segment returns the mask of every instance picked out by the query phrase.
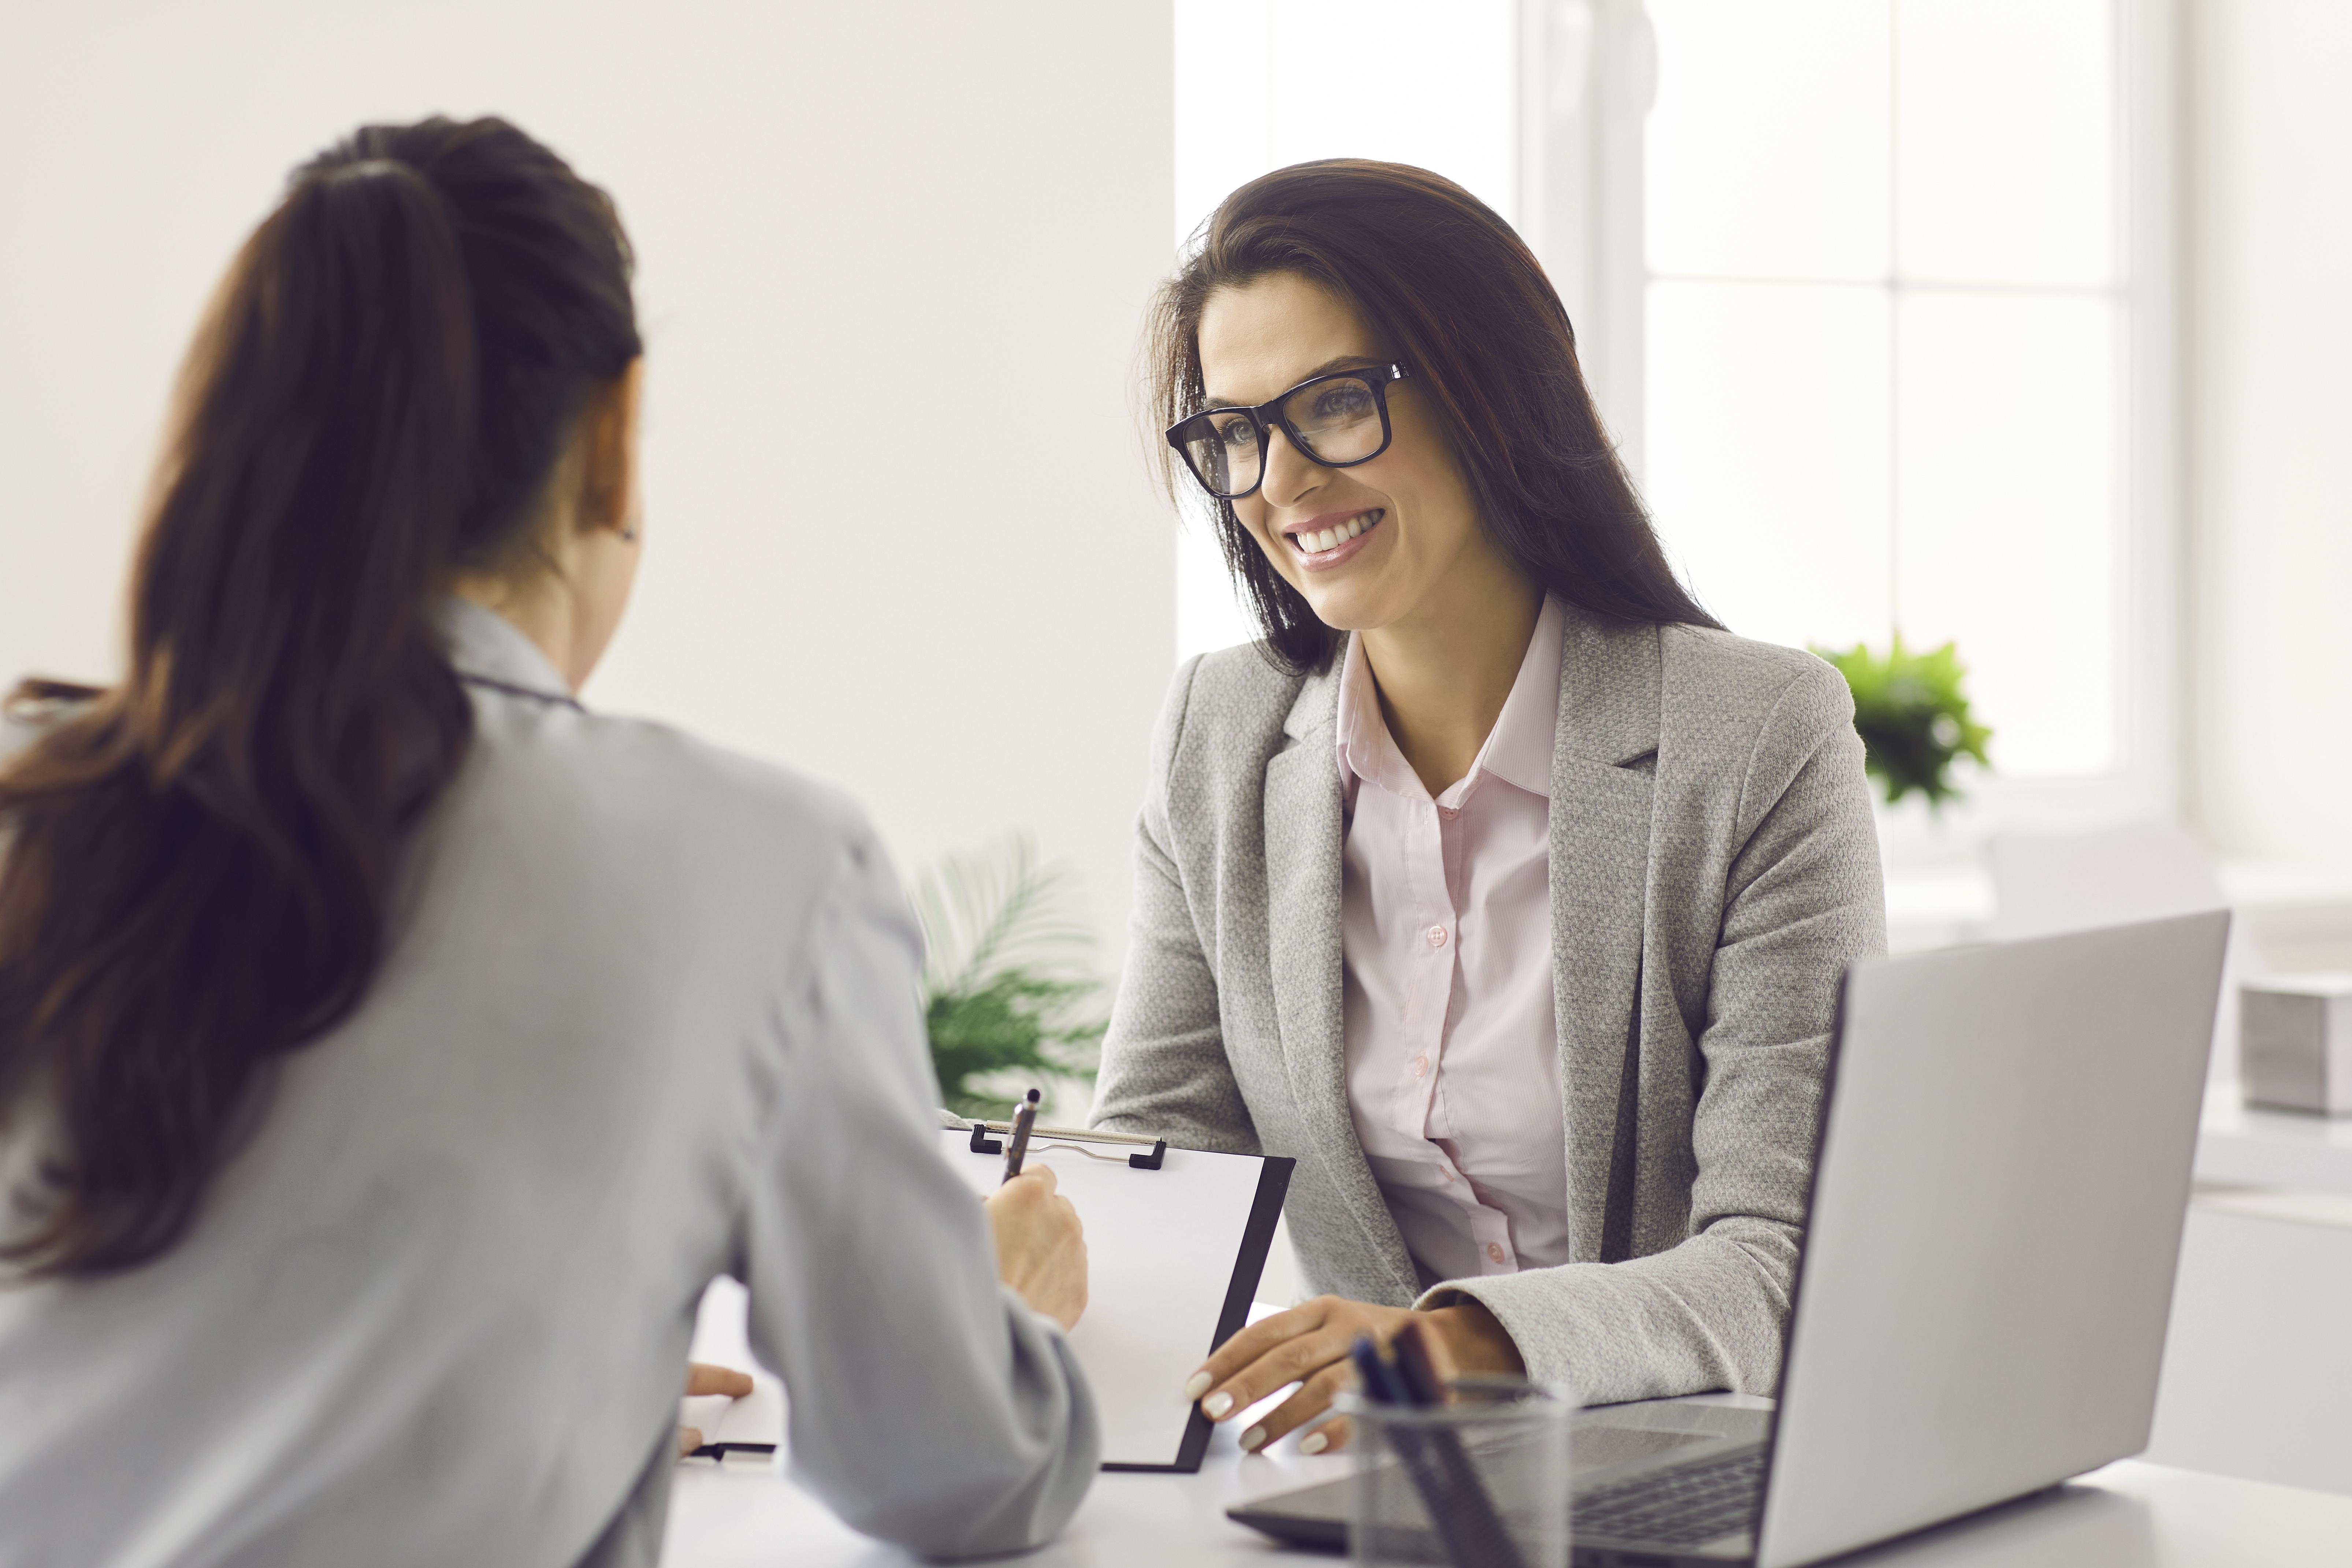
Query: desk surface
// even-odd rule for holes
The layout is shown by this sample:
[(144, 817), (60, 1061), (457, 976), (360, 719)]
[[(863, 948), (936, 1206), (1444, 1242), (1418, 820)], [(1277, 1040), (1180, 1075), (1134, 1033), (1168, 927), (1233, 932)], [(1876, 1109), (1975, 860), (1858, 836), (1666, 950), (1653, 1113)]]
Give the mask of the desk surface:
[[(2272, 1486), (2126, 1460), (2054, 1490), (1840, 1563), (1948, 1568), (1988, 1564), (2087, 1568), (2340, 1568), (2352, 1560), (2352, 1498)], [(1159, 1564), (1336, 1563), (1332, 1556), (1290, 1552), (1223, 1516), (1228, 1504), (1346, 1473), (1346, 1457), (1242, 1456), (1228, 1428), (1220, 1428), (1200, 1474), (1102, 1474), (1063, 1537), (1034, 1555), (1011, 1561), (1041, 1568), (1152, 1568)], [(677, 1474), (663, 1562), (674, 1568), (824, 1568), (911, 1563), (916, 1560), (855, 1533), (771, 1468), (730, 1462), (725, 1468), (689, 1463)]]
[(2200, 1127), (2195, 1173), (2200, 1181), (2352, 1193), (2352, 1117), (2327, 1117), (2308, 1113), (2250, 1109), (2242, 1104), (2234, 1083), (2221, 1083), (2209, 1092)]

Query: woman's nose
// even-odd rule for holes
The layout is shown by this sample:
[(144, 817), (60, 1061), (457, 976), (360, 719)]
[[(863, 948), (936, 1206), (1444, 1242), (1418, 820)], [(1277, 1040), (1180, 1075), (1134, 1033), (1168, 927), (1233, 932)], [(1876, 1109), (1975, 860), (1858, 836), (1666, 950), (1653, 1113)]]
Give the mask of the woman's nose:
[(1265, 467), (1260, 492), (1271, 506), (1288, 508), (1318, 486), (1324, 469), (1298, 450), (1285, 432), (1275, 428), (1268, 433), (1265, 452)]

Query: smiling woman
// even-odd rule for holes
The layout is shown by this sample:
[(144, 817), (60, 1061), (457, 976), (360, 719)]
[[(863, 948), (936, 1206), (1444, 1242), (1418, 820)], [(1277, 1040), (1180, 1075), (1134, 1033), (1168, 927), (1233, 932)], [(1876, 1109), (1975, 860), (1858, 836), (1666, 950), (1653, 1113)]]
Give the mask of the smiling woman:
[[(1104, 1051), (1097, 1122), (1203, 1147), (1297, 1157), (1287, 1216), (1315, 1300), (1252, 1326), (1217, 1350), (1183, 1391), (1222, 1420), (1295, 1381), (1302, 1389), (1241, 1439), (1255, 1449), (1325, 1415), (1358, 1334), (1388, 1335), (1417, 1313), (1453, 1371), (1525, 1371), (1599, 1401), (1774, 1385), (1812, 1153), (1813, 1114), (1839, 973), (1884, 943), (1874, 830), (1844, 682), (1811, 656), (1729, 637), (1677, 584), (1585, 393), (1568, 318), (1532, 255), (1499, 216), (1447, 180), (1402, 165), (1338, 160), (1276, 171), (1235, 191), (1157, 306), (1156, 368), (1171, 455), (1213, 500), (1223, 552), (1265, 637), (1186, 664), (1162, 719), (1141, 826), (1134, 937)], [(1308, 1452), (1345, 1440), (1344, 1421), (1323, 1421), (1300, 1444)]]

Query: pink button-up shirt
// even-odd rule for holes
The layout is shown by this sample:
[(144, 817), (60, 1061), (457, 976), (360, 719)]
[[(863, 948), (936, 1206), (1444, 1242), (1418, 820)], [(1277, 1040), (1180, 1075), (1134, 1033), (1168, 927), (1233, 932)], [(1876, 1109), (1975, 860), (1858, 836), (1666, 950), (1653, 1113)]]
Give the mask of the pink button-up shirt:
[(1366, 1157), (1425, 1283), (1570, 1262), (1564, 1131), (1555, 1023), (1549, 867), (1549, 795), (1560, 678), (1564, 616), (1547, 597), (1520, 669), (1495, 726), (1466, 775), (1433, 800), (1389, 733), (1360, 638), (1350, 638), (1338, 698), (1338, 761), (1349, 807), (1343, 850), (1342, 929), (1346, 1061), (1349, 1107)]

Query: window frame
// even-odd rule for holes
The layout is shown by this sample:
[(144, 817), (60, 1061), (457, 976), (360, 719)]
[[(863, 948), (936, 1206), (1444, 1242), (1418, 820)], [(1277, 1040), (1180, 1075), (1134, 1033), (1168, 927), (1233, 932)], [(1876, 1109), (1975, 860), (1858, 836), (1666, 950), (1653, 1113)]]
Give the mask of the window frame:
[[(2179, 0), (2111, 0), (2116, 13), (2120, 352), (2117, 595), (2119, 766), (2106, 773), (2077, 778), (2013, 779), (1980, 773), (1968, 778), (1963, 798), (1937, 814), (1916, 800), (1877, 810), (1890, 871), (1926, 871), (1974, 864), (1988, 836), (2005, 830), (2070, 831), (2182, 814), (2182, 717), (2178, 230)], [(1657, 85), (1656, 42), (1643, 0), (1519, 0), (1519, 226), (1567, 302), (1586, 377), (1637, 485), (1643, 477), (1644, 328), (1643, 122)]]

